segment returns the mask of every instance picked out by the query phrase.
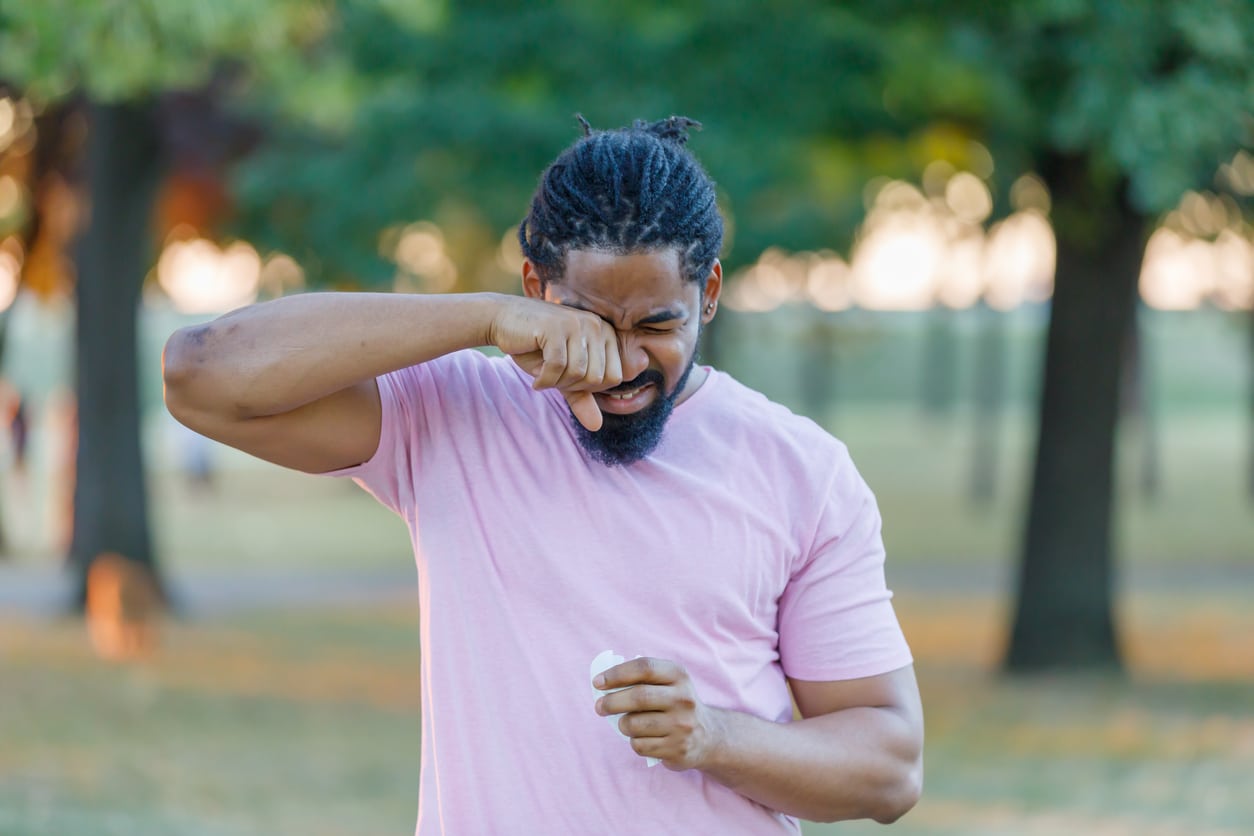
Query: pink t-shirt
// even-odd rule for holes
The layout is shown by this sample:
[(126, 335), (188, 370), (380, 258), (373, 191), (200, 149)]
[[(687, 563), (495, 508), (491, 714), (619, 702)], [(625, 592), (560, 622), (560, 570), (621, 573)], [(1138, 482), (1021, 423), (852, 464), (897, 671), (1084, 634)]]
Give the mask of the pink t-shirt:
[(378, 378), (383, 413), (380, 446), (370, 461), (344, 471), (407, 521), (415, 549), (420, 587), (422, 733), (418, 834), (775, 834), (800, 832), (796, 820), (763, 807), (697, 772), (650, 768), (593, 708), (589, 665), (602, 651), (665, 658), (684, 665), (704, 703), (785, 723), (793, 717), (786, 677), (818, 681), (851, 679), (890, 672), (912, 662), (885, 588), (879, 512), (843, 445), (816, 426), (716, 370), (672, 415), (660, 445), (648, 458), (628, 467), (609, 468), (588, 458), (576, 440), (564, 400), (553, 390), (538, 393), (512, 361), (466, 350)]

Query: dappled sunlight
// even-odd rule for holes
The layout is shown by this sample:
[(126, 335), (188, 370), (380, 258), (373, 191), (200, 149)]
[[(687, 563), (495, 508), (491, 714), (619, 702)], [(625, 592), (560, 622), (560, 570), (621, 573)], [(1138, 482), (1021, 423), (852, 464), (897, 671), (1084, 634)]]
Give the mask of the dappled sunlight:
[(174, 238), (168, 242), (158, 260), (156, 270), (159, 284), (179, 312), (189, 314), (209, 314), (222, 313), (256, 301), (262, 264), (257, 252), (248, 242), (236, 241), (223, 248), (211, 241), (201, 238)]
[(392, 227), (384, 231), (380, 237), (380, 254), (396, 263), (398, 269), (393, 284), (393, 289), (398, 292), (448, 292), (456, 286), (458, 279), (458, 268), (446, 249), (444, 234), (437, 224), (421, 221), (402, 227)]
[(807, 303), (827, 312), (855, 307), (873, 311), (924, 311), (939, 306), (955, 309), (970, 308), (983, 300), (997, 310), (1007, 311), (1026, 303), (1047, 301), (1052, 292), (1057, 246), (1047, 215), (1051, 201), (1041, 180), (1030, 174), (1017, 179), (1010, 193), (1016, 211), (985, 229), (993, 209), (992, 194), (982, 178), (938, 161), (925, 169), (922, 188), (901, 180), (876, 179), (867, 186), (868, 212), (856, 235), (848, 262), (832, 251), (789, 253), (773, 248), (765, 250), (755, 263), (731, 276), (725, 302), (735, 311), (764, 313), (788, 304)]
[(0, 248), (0, 313), (6, 311), (15, 300), (18, 288), (18, 281), (21, 269), (21, 263), (12, 253)]
[(1178, 207), (1167, 215), (1148, 241), (1139, 279), (1141, 296), (1153, 308), (1172, 311), (1188, 311), (1209, 303), (1226, 310), (1246, 310), (1254, 308), (1254, 231), (1245, 220), (1240, 208), (1231, 197), (1189, 191), (1182, 199)]

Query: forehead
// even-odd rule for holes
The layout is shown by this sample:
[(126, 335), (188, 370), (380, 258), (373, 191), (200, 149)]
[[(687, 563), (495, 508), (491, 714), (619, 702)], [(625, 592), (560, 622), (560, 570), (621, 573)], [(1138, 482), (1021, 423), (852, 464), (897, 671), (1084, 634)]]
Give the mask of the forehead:
[(561, 280), (550, 285), (555, 300), (567, 304), (576, 302), (586, 307), (596, 306), (599, 313), (615, 316), (652, 313), (665, 308), (688, 307), (694, 294), (700, 295), (694, 283), (685, 280), (678, 250), (669, 248), (621, 254), (599, 249), (577, 249), (566, 252), (565, 267)]

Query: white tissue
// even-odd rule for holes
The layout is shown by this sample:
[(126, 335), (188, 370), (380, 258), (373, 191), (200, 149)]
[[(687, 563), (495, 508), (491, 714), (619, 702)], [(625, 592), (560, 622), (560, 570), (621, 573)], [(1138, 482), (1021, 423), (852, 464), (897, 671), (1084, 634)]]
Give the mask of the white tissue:
[[(617, 655), (611, 650), (605, 650), (596, 656), (590, 666), (589, 683), (599, 674), (625, 661), (624, 657)], [(618, 735), (624, 739), (628, 739), (627, 735), (623, 734), (618, 724), (621, 715), (609, 715), (604, 717)], [(594, 701), (604, 695), (621, 689), (600, 690), (591, 685), (594, 696)], [(652, 767), (659, 763), (659, 759), (646, 756), (645, 760), (648, 767)]]

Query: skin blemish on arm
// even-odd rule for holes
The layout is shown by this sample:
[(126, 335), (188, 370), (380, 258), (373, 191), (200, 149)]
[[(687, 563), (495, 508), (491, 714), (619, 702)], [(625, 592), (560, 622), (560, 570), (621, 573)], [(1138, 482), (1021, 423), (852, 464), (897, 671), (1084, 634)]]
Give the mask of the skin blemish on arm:
[(210, 329), (210, 325), (202, 325), (189, 329), (186, 333), (185, 339), (188, 344), (199, 348), (204, 346), (207, 340)]

